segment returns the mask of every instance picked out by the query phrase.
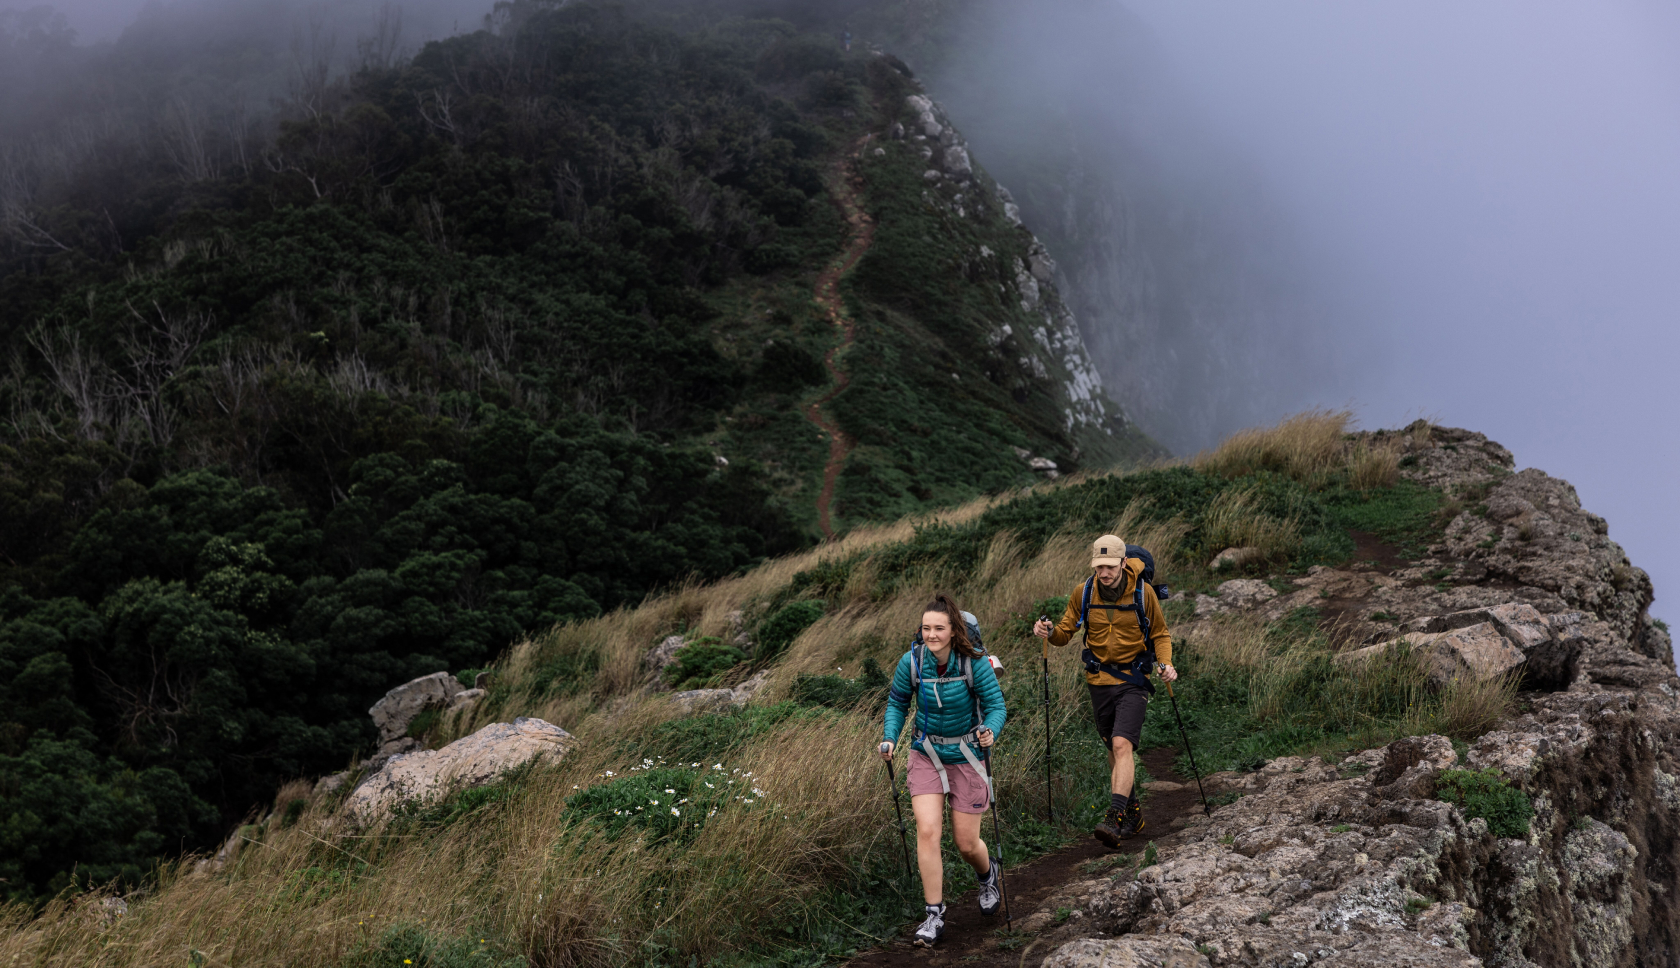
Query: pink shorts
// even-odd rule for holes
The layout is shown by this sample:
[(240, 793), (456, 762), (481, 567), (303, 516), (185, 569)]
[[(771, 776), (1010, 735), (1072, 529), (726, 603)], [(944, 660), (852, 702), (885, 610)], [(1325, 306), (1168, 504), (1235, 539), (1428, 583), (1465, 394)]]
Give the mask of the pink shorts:
[[(953, 811), (974, 814), (983, 814), (989, 806), (989, 786), (968, 762), (955, 764), (944, 763), (950, 786), (947, 801)], [(911, 797), (926, 794), (941, 794), (943, 790), (938, 771), (923, 751), (913, 750), (909, 755), (908, 786)]]

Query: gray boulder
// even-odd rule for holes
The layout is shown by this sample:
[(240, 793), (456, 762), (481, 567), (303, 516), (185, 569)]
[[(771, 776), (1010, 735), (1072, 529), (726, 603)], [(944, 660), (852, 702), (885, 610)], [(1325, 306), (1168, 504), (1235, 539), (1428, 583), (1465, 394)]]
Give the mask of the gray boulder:
[(1480, 680), (1501, 676), (1522, 666), (1526, 658), (1524, 652), (1509, 642), (1493, 622), (1483, 623), (1439, 633), (1416, 633), (1375, 645), (1338, 654), (1336, 662), (1353, 663), (1368, 661), (1405, 643), (1425, 657), (1429, 686), (1441, 690), (1455, 680), (1467, 676)]
[(954, 177), (961, 178), (969, 177), (972, 173), (972, 164), (968, 153), (964, 147), (954, 145), (945, 149), (943, 153), (943, 159), (945, 171)]
[(424, 750), (395, 756), (359, 784), (345, 801), (345, 810), (356, 819), (366, 822), (387, 814), (397, 804), (409, 801), (430, 802), (461, 789), (485, 785), (502, 773), (536, 760), (555, 763), (575, 745), (575, 738), (565, 730), (541, 719), (521, 717), (510, 723), (493, 723), (436, 751)]
[(382, 746), (404, 737), (413, 719), (428, 708), (446, 708), (456, 696), (466, 689), (450, 673), (441, 671), (415, 679), (391, 689), (369, 709)]

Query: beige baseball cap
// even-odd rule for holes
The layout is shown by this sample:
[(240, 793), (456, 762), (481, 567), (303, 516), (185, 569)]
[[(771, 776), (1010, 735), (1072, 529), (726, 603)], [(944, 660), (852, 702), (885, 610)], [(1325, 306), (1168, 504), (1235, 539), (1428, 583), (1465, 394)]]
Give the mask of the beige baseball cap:
[(1091, 547), (1091, 568), (1100, 565), (1123, 565), (1126, 546), (1124, 540), (1115, 535), (1109, 534), (1100, 537), (1094, 541)]

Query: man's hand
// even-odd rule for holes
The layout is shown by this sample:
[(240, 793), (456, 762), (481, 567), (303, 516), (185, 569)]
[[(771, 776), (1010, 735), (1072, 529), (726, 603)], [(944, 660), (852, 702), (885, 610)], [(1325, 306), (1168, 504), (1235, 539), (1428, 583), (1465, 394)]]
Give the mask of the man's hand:
[(1160, 678), (1165, 682), (1170, 682), (1174, 681), (1179, 677), (1174, 667), (1169, 664), (1157, 664), (1157, 672)]
[(1048, 619), (1041, 618), (1033, 625), (1032, 634), (1038, 637), (1047, 639), (1053, 630), (1054, 626)]
[(990, 747), (994, 742), (994, 735), (990, 729), (982, 727), (977, 732), (977, 741), (982, 748)]

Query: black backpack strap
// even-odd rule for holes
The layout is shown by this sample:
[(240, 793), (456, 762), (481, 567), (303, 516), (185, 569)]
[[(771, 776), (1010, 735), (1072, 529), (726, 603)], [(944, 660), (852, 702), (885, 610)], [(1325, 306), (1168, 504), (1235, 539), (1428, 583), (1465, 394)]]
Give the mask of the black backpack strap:
[[(1137, 579), (1133, 603), (1126, 605), (1099, 604), (1100, 607), (1121, 611), (1136, 611), (1144, 642), (1143, 652), (1128, 665), (1098, 662), (1094, 653), (1088, 646), (1083, 650), (1081, 658), (1088, 673), (1105, 673), (1124, 682), (1138, 686), (1153, 695), (1154, 687), (1148, 676), (1156, 661), (1152, 632), (1145, 605), (1143, 589), (1145, 584), (1141, 576)], [(1089, 606), (1090, 582), (1088, 581), (1085, 592), (1087, 610)], [(1086, 633), (1088, 641), (1088, 626)]]

